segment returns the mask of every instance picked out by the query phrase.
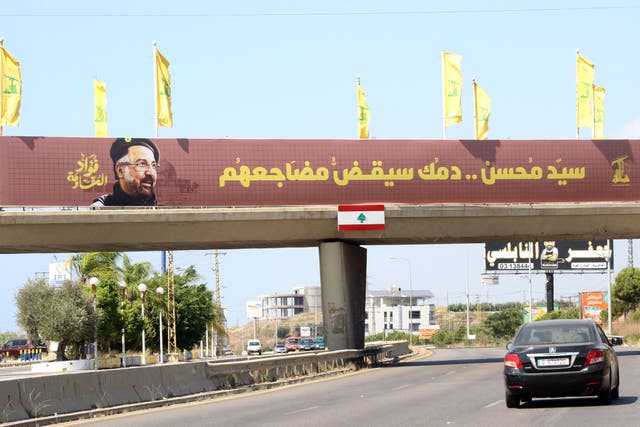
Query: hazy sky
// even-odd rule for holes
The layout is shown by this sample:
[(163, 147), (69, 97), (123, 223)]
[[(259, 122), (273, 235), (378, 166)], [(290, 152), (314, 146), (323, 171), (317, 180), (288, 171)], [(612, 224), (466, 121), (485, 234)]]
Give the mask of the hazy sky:
[[(607, 138), (637, 138), (640, 134), (640, 87), (637, 83), (640, 58), (635, 47), (640, 9), (639, 1), (396, 1), (326, 1), (322, 2), (270, 1), (215, 2), (207, 1), (158, 1), (60, 2), (23, 0), (2, 5), (0, 34), (7, 49), (22, 63), (23, 91), (20, 127), (4, 127), (4, 135), (39, 136), (93, 136), (93, 77), (107, 82), (109, 136), (154, 137), (152, 40), (171, 64), (174, 128), (160, 128), (159, 138), (356, 138), (356, 75), (360, 75), (371, 112), (370, 133), (375, 138), (440, 139), (442, 134), (441, 50), (462, 54), (463, 94), (463, 123), (446, 128), (448, 139), (473, 139), (472, 80), (474, 76), (491, 98), (490, 139), (575, 139), (575, 49), (595, 64), (595, 84), (605, 87), (605, 134)], [(464, 302), (467, 283), (473, 300), (522, 301), (529, 287), (527, 275), (502, 276), (498, 287), (481, 287), (480, 274), (484, 272), (483, 245), (368, 246), (368, 284), (373, 290), (393, 286), (433, 291), (437, 303)], [(289, 292), (294, 286), (319, 285), (318, 249), (307, 249), (233, 250), (220, 257), (223, 302), (232, 325), (245, 322), (245, 303), (261, 294)], [(4, 293), (0, 303), (0, 331), (16, 329), (14, 295), (27, 279), (47, 270), (50, 262), (65, 260), (69, 254), (32, 254), (28, 255), (0, 255)], [(607, 275), (557, 275), (556, 298), (574, 296), (582, 290), (599, 290), (607, 288)], [(175, 253), (175, 266), (195, 265), (213, 290), (213, 258), (204, 251), (179, 251)], [(616, 272), (627, 264), (627, 240), (615, 241)], [(160, 252), (131, 253), (135, 261), (150, 261), (160, 269)], [(533, 275), (534, 298), (544, 298), (544, 275)], [(389, 256), (406, 258), (409, 262), (390, 260)], [(589, 137), (590, 129), (581, 129), (581, 136)]]

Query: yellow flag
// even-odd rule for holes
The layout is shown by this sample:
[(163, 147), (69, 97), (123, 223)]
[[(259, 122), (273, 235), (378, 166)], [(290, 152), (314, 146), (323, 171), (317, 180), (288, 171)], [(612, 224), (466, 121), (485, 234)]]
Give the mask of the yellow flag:
[(155, 69), (156, 105), (157, 126), (172, 127), (171, 94), (171, 88), (169, 68), (169, 61), (155, 48)]
[(593, 128), (593, 139), (604, 139), (604, 98), (606, 92), (604, 88), (594, 85), (593, 86), (594, 117)]
[(474, 81), (473, 85), (474, 91), (475, 138), (477, 140), (488, 140), (489, 120), (491, 109), (491, 100), (486, 91), (482, 88)]
[(102, 137), (107, 136), (107, 115), (106, 111), (107, 103), (106, 85), (104, 81), (100, 81), (94, 78), (94, 129), (96, 137)]
[(445, 126), (462, 122), (462, 106), (461, 102), (462, 86), (462, 76), (460, 71), (462, 56), (460, 55), (448, 52), (443, 52), (443, 88), (444, 104)]
[(369, 108), (366, 102), (366, 94), (362, 89), (359, 83), (357, 85), (358, 107), (358, 134), (360, 139), (369, 139), (369, 130), (368, 128), (370, 115)]
[(19, 122), (19, 112), (21, 103), (22, 81), (19, 63), (4, 47), (0, 46), (0, 92), (1, 96), (0, 109), (0, 126), (17, 126)]
[(592, 104), (593, 96), (592, 91), (594, 79), (594, 64), (577, 53), (577, 67), (576, 106), (577, 128), (586, 127), (592, 127), (593, 123), (593, 111)]

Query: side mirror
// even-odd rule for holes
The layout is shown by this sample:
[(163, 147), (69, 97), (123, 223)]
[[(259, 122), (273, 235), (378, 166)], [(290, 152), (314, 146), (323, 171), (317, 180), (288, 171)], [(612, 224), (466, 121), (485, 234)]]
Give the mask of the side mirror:
[(506, 349), (509, 351), (511, 351), (512, 347), (513, 349), (513, 344), (512, 342), (508, 342), (506, 345)]
[(610, 340), (610, 344), (613, 346), (622, 345), (623, 343), (623, 337), (615, 336), (617, 337), (611, 337)]

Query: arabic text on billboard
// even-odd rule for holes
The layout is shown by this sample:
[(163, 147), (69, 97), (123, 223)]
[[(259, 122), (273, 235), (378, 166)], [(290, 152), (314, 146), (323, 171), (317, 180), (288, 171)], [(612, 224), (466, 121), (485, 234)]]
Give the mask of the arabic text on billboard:
[[(152, 167), (156, 179), (153, 196), (144, 201), (162, 206), (263, 206), (387, 203), (429, 204), (452, 203), (519, 203), (602, 201), (640, 201), (640, 183), (633, 180), (640, 172), (640, 140), (614, 140), (600, 141), (578, 140), (499, 140), (482, 142), (455, 140), (388, 140), (222, 139), (186, 139), (152, 138), (141, 151), (153, 151), (157, 165), (146, 163), (136, 166), (138, 171)], [(112, 194), (111, 200), (128, 200), (124, 197), (115, 197), (114, 184), (123, 178), (123, 169), (115, 168), (116, 154), (127, 154), (122, 145), (140, 138), (33, 137), (0, 136), (0, 206), (88, 206), (97, 198)], [(38, 173), (24, 173), (38, 164)]]
[(549, 241), (490, 243), (485, 244), (485, 266), (486, 270), (508, 271), (513, 270), (519, 271), (532, 270), (552, 271), (557, 270), (608, 270), (607, 258), (610, 264), (608, 268), (613, 268), (613, 245), (612, 240), (566, 241)]
[(608, 308), (608, 292), (604, 291), (594, 291), (592, 292), (583, 292), (580, 294), (581, 316), (586, 319), (592, 319), (598, 323), (603, 323), (600, 315), (602, 311)]

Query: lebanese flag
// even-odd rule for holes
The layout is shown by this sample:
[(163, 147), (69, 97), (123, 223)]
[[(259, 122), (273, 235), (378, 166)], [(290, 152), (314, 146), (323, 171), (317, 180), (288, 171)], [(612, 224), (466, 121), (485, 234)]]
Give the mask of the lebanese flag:
[(351, 231), (374, 230), (385, 230), (384, 205), (338, 205), (338, 231)]

